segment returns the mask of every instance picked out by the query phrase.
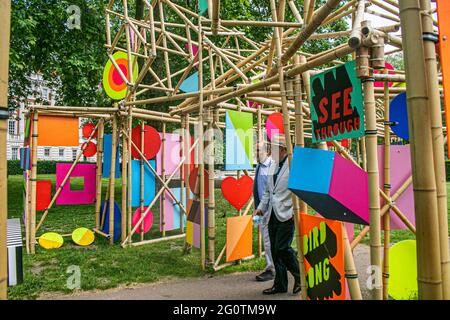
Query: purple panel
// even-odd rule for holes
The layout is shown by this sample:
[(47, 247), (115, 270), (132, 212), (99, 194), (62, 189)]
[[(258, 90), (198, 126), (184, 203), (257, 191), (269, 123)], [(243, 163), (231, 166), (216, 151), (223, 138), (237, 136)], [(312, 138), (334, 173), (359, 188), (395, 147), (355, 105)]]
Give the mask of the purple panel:
[[(389, 147), (391, 151), (390, 156), (390, 166), (391, 194), (395, 193), (407, 179), (411, 176), (412, 172), (410, 149), (410, 145), (393, 145)], [(395, 202), (396, 205), (400, 210), (415, 227), (414, 201), (413, 188), (412, 182), (409, 186)], [(383, 188), (384, 184), (384, 145), (378, 145), (378, 164), (380, 179), (380, 188)], [(391, 209), (390, 212), (390, 228), (397, 230), (406, 229), (406, 227), (403, 223)], [(384, 206), (384, 200), (381, 198), (381, 206)]]
[[(96, 164), (77, 164), (69, 177), (83, 177), (84, 179), (84, 190), (80, 190), (72, 191), (70, 188), (70, 178), (62, 189), (56, 201), (56, 205), (85, 204), (91, 204), (95, 202), (96, 192)], [(56, 163), (56, 188), (59, 188), (63, 181), (72, 164), (68, 163)]]
[(200, 224), (194, 223), (193, 224), (193, 246), (197, 248), (200, 248)]
[(350, 161), (337, 154), (336, 155), (334, 161), (333, 170), (330, 184), (329, 195), (345, 207), (354, 214), (358, 216), (364, 221), (369, 222), (368, 182), (368, 176), (366, 172), (355, 165)]

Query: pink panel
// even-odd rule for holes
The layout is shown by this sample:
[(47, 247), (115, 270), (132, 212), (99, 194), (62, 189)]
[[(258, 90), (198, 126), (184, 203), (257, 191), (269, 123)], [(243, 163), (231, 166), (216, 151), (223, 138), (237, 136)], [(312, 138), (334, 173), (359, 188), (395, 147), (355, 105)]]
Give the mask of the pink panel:
[[(166, 140), (164, 143), (164, 150), (165, 154), (164, 159), (164, 167), (166, 176), (170, 176), (175, 170), (181, 161), (181, 153), (180, 134), (175, 134), (165, 133)], [(156, 164), (158, 176), (162, 174), (161, 170), (162, 166), (162, 145), (156, 157)], [(175, 176), (178, 177), (179, 175), (179, 168)], [(161, 138), (162, 140), (162, 134), (160, 133)]]
[[(80, 190), (72, 191), (70, 188), (70, 178), (62, 189), (56, 201), (56, 205), (81, 204), (91, 204), (95, 202), (96, 190), (96, 164), (77, 164), (69, 177), (83, 177), (84, 179), (84, 190)], [(72, 164), (68, 163), (56, 163), (56, 188), (58, 189), (62, 183)]]
[[(165, 191), (164, 190), (165, 195), (164, 208), (164, 215), (165, 231), (175, 230), (174, 223), (174, 204), (175, 202), (169, 192)], [(160, 222), (160, 230), (162, 233), (162, 225)], [(160, 212), (160, 221), (162, 221), (161, 210)], [(160, 204), (162, 198), (160, 196)]]
[[(390, 162), (391, 194), (395, 193), (407, 179), (411, 176), (412, 172), (410, 149), (410, 145), (391, 145)], [(411, 183), (410, 185), (395, 202), (397, 206), (413, 225), (415, 225), (414, 202), (413, 187)], [(380, 188), (383, 188), (384, 184), (384, 145), (378, 145), (378, 165), (380, 177)], [(390, 214), (390, 227), (397, 230), (406, 229), (406, 227), (403, 222), (399, 219), (395, 213), (391, 209)], [(381, 199), (381, 207), (385, 202)]]
[(337, 154), (336, 155), (334, 160), (332, 176), (330, 184), (329, 195), (346, 207), (365, 221), (369, 221), (368, 196), (368, 180), (367, 173), (348, 160)]

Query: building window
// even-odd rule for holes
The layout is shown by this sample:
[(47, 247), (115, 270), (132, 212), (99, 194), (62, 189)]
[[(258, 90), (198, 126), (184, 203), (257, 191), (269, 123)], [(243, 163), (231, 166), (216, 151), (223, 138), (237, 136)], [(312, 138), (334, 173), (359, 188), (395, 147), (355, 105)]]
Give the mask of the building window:
[(77, 154), (77, 150), (76, 149), (72, 149), (72, 156), (73, 160), (76, 160)]
[(15, 128), (16, 128), (15, 124), (16, 126), (16, 121), (14, 120), (9, 120), (8, 125), (8, 131), (10, 135), (15, 135), (16, 133)]
[(45, 148), (44, 151), (44, 156), (46, 157), (50, 157), (50, 148)]
[(14, 160), (18, 160), (18, 147), (12, 147), (12, 154), (11, 159)]
[(48, 100), (49, 96), (49, 92), (47, 88), (43, 88), (43, 99)]
[(59, 151), (59, 157), (64, 157), (64, 148), (60, 148)]

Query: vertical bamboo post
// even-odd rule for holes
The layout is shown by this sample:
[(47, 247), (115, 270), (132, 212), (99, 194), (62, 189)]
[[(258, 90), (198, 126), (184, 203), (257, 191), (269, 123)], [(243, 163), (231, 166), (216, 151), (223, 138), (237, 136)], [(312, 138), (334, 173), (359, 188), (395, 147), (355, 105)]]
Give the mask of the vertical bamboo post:
[[(290, 132), (290, 122), (284, 80), (284, 72), (282, 64), (278, 64), (278, 70), (279, 82), (281, 95), (282, 109), (284, 128), (288, 160), (289, 168), (291, 167), (292, 161), (292, 146)], [(304, 301), (307, 297), (306, 280), (304, 261), (303, 250), (300, 239), (299, 220), (299, 205), (298, 198), (294, 195), (292, 195), (293, 208), (294, 212), (295, 236), (297, 244), (299, 267), (300, 271), (301, 291), (301, 296)], [(274, 28), (274, 35), (277, 58), (281, 60), (282, 54), (282, 45), (281, 32), (279, 28)], [(270, 0), (272, 12), (272, 18), (276, 23), (277, 19), (275, 0)]]
[[(186, 166), (187, 165), (183, 164), (180, 169), (180, 197), (181, 203), (186, 206), (185, 207), (187, 210), (187, 200), (185, 192), (185, 181), (184, 179), (186, 170)], [(186, 150), (185, 139), (186, 141), (185, 132), (186, 128), (185, 127), (185, 117), (183, 114), (181, 117), (181, 128), (180, 139), (181, 157), (185, 159), (186, 155)], [(182, 233), (184, 233), (184, 217), (185, 213), (180, 208), (180, 224)]]
[(115, 186), (115, 165), (116, 161), (117, 141), (117, 119), (114, 114), (112, 121), (112, 139), (111, 162), (110, 174), (109, 187), (109, 230), (110, 244), (114, 244), (114, 214), (115, 208), (114, 209)]
[(30, 249), (31, 254), (35, 254), (36, 234), (36, 199), (37, 177), (37, 160), (38, 154), (37, 156), (38, 125), (38, 112), (34, 110), (33, 117), (32, 142), (32, 151), (31, 149), (32, 157), (32, 162), (31, 179), (30, 177), (31, 185), (31, 207), (30, 214), (31, 212), (30, 219), (30, 241), (31, 251)]
[(413, 170), (413, 183), (415, 204), (418, 275), (418, 283), (419, 299), (442, 299), (442, 286), (439, 231), (439, 224), (435, 173), (433, 157), (433, 147), (430, 118), (426, 68), (425, 67), (425, 57), (422, 38), (423, 34), (419, 1), (399, 1), (401, 24), (401, 29), (409, 32), (402, 32), (402, 39), (404, 54), (407, 88), (407, 97), (408, 117), (410, 133), (411, 155)]
[[(374, 79), (372, 76), (372, 72), (369, 67), (369, 48), (365, 47), (358, 48), (358, 56), (357, 58), (358, 66), (364, 66), (366, 73), (360, 76), (363, 82), (364, 103), (365, 113), (366, 135), (365, 139), (367, 154), (367, 165), (368, 179), (369, 197), (370, 229), (370, 259), (372, 268), (376, 275), (381, 273), (382, 262), (381, 251), (381, 232), (379, 188), (379, 179), (377, 155), (377, 135), (376, 108), (374, 92)], [(375, 283), (372, 290), (372, 296), (374, 300), (382, 300), (382, 292), (381, 279), (376, 279)], [(370, 25), (369, 21), (364, 21), (363, 26)]]
[(128, 109), (128, 114), (127, 118), (128, 122), (127, 127), (127, 151), (128, 151), (126, 160), (127, 164), (127, 204), (128, 208), (127, 209), (127, 216), (128, 232), (130, 236), (128, 238), (128, 243), (131, 244), (132, 240), (131, 232), (133, 227), (132, 226), (132, 213), (133, 215), (132, 208), (132, 142), (131, 138), (132, 134), (132, 106), (130, 105)]
[(123, 133), (126, 129), (127, 125), (127, 121), (126, 117), (123, 117), (121, 122), (122, 140), (122, 161), (121, 165), (122, 171), (121, 180), (122, 178), (121, 202), (121, 242), (125, 241), (127, 234), (127, 160), (126, 162), (127, 156), (127, 141), (125, 136)]
[(208, 165), (209, 188), (208, 209), (208, 246), (209, 262), (214, 264), (215, 258), (215, 193), (214, 195), (215, 187), (214, 157), (214, 150), (213, 117), (213, 112), (212, 108), (209, 108), (208, 113), (207, 145), (208, 151), (207, 155)]
[[(190, 122), (189, 118), (190, 118), (189, 114), (185, 114), (185, 124), (184, 145), (184, 151), (186, 156), (185, 169), (185, 183), (186, 187), (185, 191), (186, 199), (186, 205), (188, 204), (188, 200), (192, 199), (191, 198), (191, 193), (189, 181), (190, 173), (191, 160), (192, 158), (191, 153), (189, 153), (191, 140), (190, 133)], [(184, 233), (184, 228), (182, 230)]]
[[(388, 197), (390, 197), (391, 184), (390, 183), (390, 128), (389, 123), (390, 119), (389, 114), (390, 110), (389, 89), (388, 82), (385, 82), (384, 85), (384, 186), (383, 190)], [(390, 216), (389, 211), (383, 216), (384, 243), (383, 266), (383, 299), (386, 300), (388, 299), (388, 291), (389, 269), (389, 258), (390, 236)], [(383, 73), (388, 74), (387, 68)]]
[[(258, 104), (257, 113), (257, 135), (258, 139), (257, 143), (258, 151), (257, 149), (258, 155), (258, 160), (260, 160), (259, 157), (259, 149), (261, 145), (261, 142), (263, 142), (262, 121), (262, 117), (261, 110), (262, 106)], [(262, 226), (258, 227), (258, 256), (261, 257), (262, 255), (262, 236), (261, 227)], [(255, 180), (256, 178), (256, 170), (255, 172)], [(265, 145), (262, 147), (266, 147)]]
[[(165, 183), (166, 179), (165, 166), (164, 164), (166, 155), (165, 149), (166, 145), (166, 124), (164, 121), (162, 124), (162, 139), (161, 160), (161, 169), (162, 179)], [(166, 199), (166, 191), (164, 191), (161, 196), (161, 206), (160, 204), (161, 211), (162, 235), (164, 238), (166, 234), (165, 225), (165, 206), (164, 206)]]
[[(140, 162), (140, 194), (139, 192), (140, 198), (140, 214), (142, 215), (144, 211), (144, 187), (145, 189), (144, 182), (144, 170), (145, 170), (143, 157), (141, 157)], [(140, 140), (141, 152), (144, 156), (145, 154), (145, 150), (144, 146), (145, 142), (145, 126), (144, 121), (141, 121)], [(143, 241), (144, 239), (144, 219), (141, 223), (140, 228), (140, 240)]]
[(203, 111), (204, 113), (203, 104), (204, 100), (203, 91), (203, 45), (203, 36), (201, 20), (199, 17), (198, 22), (198, 54), (199, 62), (198, 67), (199, 77), (198, 81), (199, 93), (199, 115), (198, 119), (199, 129), (199, 166), (198, 175), (200, 190), (200, 212), (201, 216), (200, 223), (200, 233), (201, 255), (201, 266), (204, 271), (206, 267), (205, 262), (206, 258), (205, 245), (206, 247), (205, 240), (205, 195), (204, 191), (205, 187), (204, 182), (204, 143), (203, 134), (204, 130)]
[(6, 153), (7, 121), (9, 114), (7, 107), (8, 91), (9, 53), (11, 3), (12, 2), (8, 0), (0, 0), (0, 30), (2, 30), (2, 35), (0, 39), (0, 199), (4, 199), (0, 203), (0, 300), (7, 300), (7, 255), (6, 236), (7, 232), (6, 228), (7, 220), (7, 170)]
[(342, 228), (344, 239), (344, 262), (345, 276), (349, 288), (350, 296), (352, 300), (362, 300), (362, 297), (358, 277), (357, 271), (355, 266), (354, 259), (351, 248), (346, 228), (345, 223), (342, 223)]
[[(450, 299), (450, 263), (448, 237), (448, 217), (446, 179), (445, 167), (444, 138), (442, 128), (442, 120), (438, 80), (435, 43), (427, 37), (424, 37), (424, 50), (426, 69), (427, 74), (428, 96), (430, 104), (430, 115), (432, 135), (433, 149), (437, 194), (440, 251), (443, 297), (446, 301)], [(429, 35), (434, 32), (433, 23), (433, 19), (430, 13), (431, 9), (429, 0), (420, 0), (422, 12), (422, 20), (423, 32)]]
[(102, 174), (103, 166), (102, 168), (103, 156), (103, 146), (104, 124), (104, 119), (99, 120), (100, 123), (98, 127), (97, 142), (97, 148), (96, 179), (96, 183), (97, 187), (96, 192), (95, 220), (95, 228), (100, 231), (100, 216), (101, 206), (102, 198), (101, 200), (102, 192)]

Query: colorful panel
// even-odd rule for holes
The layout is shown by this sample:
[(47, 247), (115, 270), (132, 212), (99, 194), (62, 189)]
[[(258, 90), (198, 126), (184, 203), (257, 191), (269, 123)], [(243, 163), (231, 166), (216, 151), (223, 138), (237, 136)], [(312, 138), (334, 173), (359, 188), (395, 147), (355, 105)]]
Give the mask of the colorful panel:
[(225, 166), (225, 170), (253, 170), (253, 147), (254, 149), (253, 140), (253, 116), (249, 113), (234, 111), (227, 111), (226, 116), (226, 147)]
[(38, 119), (38, 146), (68, 146), (79, 147), (79, 118), (70, 117), (54, 116), (40, 115)]
[[(96, 164), (77, 164), (69, 177), (83, 177), (84, 181), (84, 190), (71, 190), (70, 183), (70, 178), (67, 181), (63, 187), (56, 201), (57, 205), (86, 204), (91, 204), (95, 202), (96, 192)], [(56, 190), (60, 187), (66, 175), (69, 171), (72, 164), (68, 163), (56, 163)]]

